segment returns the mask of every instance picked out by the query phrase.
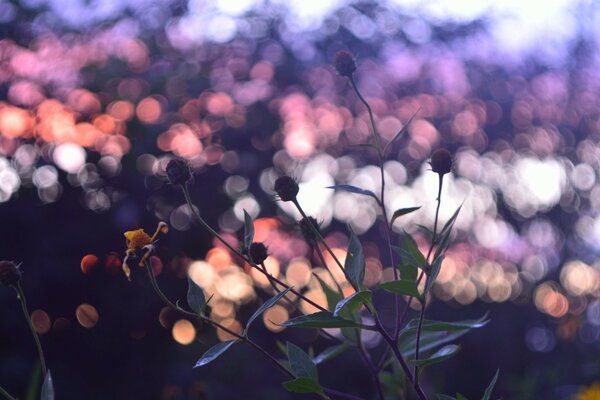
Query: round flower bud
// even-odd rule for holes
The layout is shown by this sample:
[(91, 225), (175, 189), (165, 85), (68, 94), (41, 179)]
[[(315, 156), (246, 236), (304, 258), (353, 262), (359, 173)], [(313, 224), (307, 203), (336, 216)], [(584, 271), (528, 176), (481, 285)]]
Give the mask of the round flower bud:
[(255, 242), (250, 245), (248, 252), (249, 256), (251, 260), (254, 264), (260, 264), (264, 262), (268, 256), (267, 247), (263, 243)]
[(350, 52), (346, 51), (338, 51), (335, 55), (333, 59), (333, 66), (338, 74), (342, 76), (350, 77), (357, 69), (356, 64), (354, 58)]
[(2, 260), (4, 261), (0, 261), (0, 283), (7, 286), (14, 286), (20, 281), (22, 274), (18, 266), (12, 261), (6, 261)]
[(192, 177), (192, 173), (188, 163), (180, 159), (171, 159), (168, 163), (166, 167), (166, 172), (169, 182), (174, 185), (183, 185), (189, 181)]
[(451, 172), (452, 166), (452, 157), (449, 151), (445, 148), (441, 148), (435, 151), (434, 151), (431, 157), (430, 165), (431, 165), (433, 172), (443, 175), (447, 173)]
[(302, 234), (306, 241), (308, 242), (317, 240), (317, 237), (314, 232), (310, 225), (311, 223), (319, 232), (319, 225), (316, 219), (308, 215), (308, 219), (304, 218), (299, 222)]
[(290, 177), (286, 175), (280, 177), (275, 181), (274, 190), (282, 201), (293, 201), (295, 200), (299, 190), (299, 187), (296, 181)]

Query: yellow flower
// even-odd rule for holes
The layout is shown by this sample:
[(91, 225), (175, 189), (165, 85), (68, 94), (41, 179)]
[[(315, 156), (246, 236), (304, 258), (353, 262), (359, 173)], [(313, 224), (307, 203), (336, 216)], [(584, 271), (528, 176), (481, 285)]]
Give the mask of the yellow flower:
[(573, 400), (600, 400), (600, 382), (596, 382), (587, 388), (585, 388), (579, 391), (572, 399)]
[(137, 229), (139, 230), (125, 232), (124, 235), (126, 239), (126, 245), (128, 250), (134, 251), (141, 250), (143, 247), (152, 243), (152, 238), (142, 229)]
[(126, 244), (127, 248), (125, 257), (122, 265), (122, 269), (128, 280), (131, 280), (131, 272), (129, 267), (127, 264), (130, 257), (134, 257), (136, 253), (143, 250), (145, 252), (138, 263), (141, 268), (154, 250), (154, 246), (153, 244), (157, 237), (161, 233), (166, 234), (169, 229), (167, 223), (160, 221), (156, 230), (151, 238), (143, 229), (125, 232), (124, 235), (126, 239)]

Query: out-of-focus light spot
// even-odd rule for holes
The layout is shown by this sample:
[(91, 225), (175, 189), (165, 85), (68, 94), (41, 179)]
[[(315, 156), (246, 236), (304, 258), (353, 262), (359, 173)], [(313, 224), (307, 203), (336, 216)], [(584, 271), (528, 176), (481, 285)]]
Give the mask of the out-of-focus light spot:
[(53, 186), (57, 183), (58, 179), (58, 173), (55, 167), (51, 165), (46, 165), (36, 169), (33, 174), (33, 182), (36, 187), (44, 189), (49, 188)]
[(235, 318), (235, 309), (233, 303), (229, 301), (221, 300), (211, 302), (211, 317), (215, 318), (219, 320)]
[[(320, 289), (312, 289), (303, 294), (305, 297), (311, 300), (322, 307), (327, 308), (327, 300), (324, 292)], [(321, 310), (304, 301), (300, 303), (301, 311), (305, 314), (312, 314)]]
[(60, 335), (60, 334), (64, 333), (70, 329), (71, 327), (71, 323), (67, 318), (63, 317), (58, 317), (53, 323), (52, 328), (53, 332)]
[(9, 168), (0, 169), (0, 192), (6, 193), (8, 199), (12, 193), (16, 192), (20, 188), (21, 180), (17, 172), (13, 168), (7, 167)]
[(244, 209), (252, 218), (256, 218), (260, 212), (260, 205), (252, 195), (247, 195), (237, 200), (233, 208), (236, 216), (240, 221), (244, 221)]
[(188, 270), (188, 275), (199, 287), (205, 288), (213, 286), (218, 276), (214, 269), (212, 265), (207, 262), (201, 261), (194, 261), (189, 265)]
[(51, 321), (49, 315), (43, 310), (38, 309), (31, 313), (31, 321), (33, 326), (37, 333), (41, 334), (45, 334), (50, 330), (51, 326)]
[(382, 278), (383, 274), (383, 267), (379, 259), (371, 257), (368, 257), (366, 260), (364, 280), (364, 284), (366, 287), (370, 287), (374, 286), (380, 282)]
[(78, 306), (75, 313), (77, 319), (81, 326), (85, 328), (90, 329), (94, 327), (98, 323), (99, 317), (97, 310), (93, 306), (85, 303)]
[[(242, 327), (239, 321), (231, 318), (221, 321), (220, 323), (227, 328), (232, 331), (238, 334), (242, 334)], [(220, 329), (217, 331), (217, 335), (220, 341), (234, 340), (238, 338)]]
[(577, 296), (592, 294), (600, 289), (600, 272), (588, 265), (580, 261), (577, 260), (566, 263), (562, 268), (560, 274), (560, 280), (563, 287), (572, 295)]
[(112, 156), (108, 155), (101, 158), (98, 162), (98, 166), (104, 175), (108, 177), (112, 177), (118, 175), (121, 170), (121, 163), (119, 158)]
[(156, 157), (150, 154), (143, 154), (137, 158), (136, 162), (136, 166), (139, 172), (147, 176), (151, 176), (155, 173), (155, 168), (157, 168), (158, 161)]
[(69, 173), (74, 174), (84, 165), (86, 158), (85, 150), (79, 145), (72, 143), (65, 143), (56, 147), (53, 152), (53, 159), (56, 165), (63, 170)]
[(594, 301), (590, 303), (587, 309), (586, 313), (586, 317), (589, 323), (595, 326), (600, 326), (600, 300), (594, 300)]
[(132, 118), (134, 114), (134, 108), (133, 104), (128, 101), (120, 100), (121, 101), (116, 101), (109, 104), (107, 108), (108, 113), (116, 120), (121, 121), (126, 121)]
[(295, 259), (290, 262), (287, 267), (286, 272), (286, 277), (289, 284), (297, 289), (301, 289), (309, 283), (311, 279), (311, 267), (309, 263), (306, 259)]
[(34, 123), (33, 119), (29, 112), (20, 108), (11, 106), (9, 106), (0, 108), (0, 135), (10, 138), (14, 138), (29, 135)]
[(169, 222), (172, 227), (177, 230), (181, 231), (185, 231), (189, 229), (192, 225), (192, 214), (190, 209), (187, 204), (183, 204), (172, 211), (169, 217)]
[(121, 269), (122, 265), (122, 262), (120, 257), (118, 253), (114, 252), (112, 252), (106, 257), (105, 261), (105, 265), (104, 265), (107, 272), (111, 275), (123, 274), (122, 273)]
[(226, 193), (232, 198), (237, 198), (243, 194), (248, 188), (249, 183), (248, 179), (239, 175), (233, 175), (228, 177), (225, 182), (223, 187)]
[(249, 302), (255, 298), (255, 294), (250, 277), (243, 272), (239, 267), (231, 267), (226, 273), (222, 275), (220, 280), (215, 284), (215, 288), (224, 299), (229, 300), (238, 304), (244, 304)]
[(157, 123), (160, 119), (162, 115), (162, 104), (156, 99), (152, 97), (147, 97), (139, 102), (136, 108), (136, 113), (137, 117), (142, 123), (147, 124), (152, 124)]
[(85, 274), (89, 274), (93, 272), (98, 266), (99, 265), (99, 261), (98, 257), (92, 254), (88, 254), (83, 257), (80, 264), (82, 272)]
[(163, 264), (161, 259), (157, 256), (153, 255), (150, 259), (150, 262), (155, 276), (157, 276), (161, 274), (163, 270)]
[(163, 307), (159, 313), (158, 320), (159, 318), (159, 323), (166, 329), (170, 328), (172, 326), (175, 315), (173, 311), (170, 307)]
[(285, 329), (285, 327), (280, 326), (289, 319), (289, 314), (288, 310), (284, 307), (280, 305), (274, 305), (263, 314), (263, 321), (265, 325), (270, 331), (275, 332), (279, 332)]
[[(264, 264), (269, 274), (276, 278), (280, 275), (280, 263), (275, 257), (269, 257), (265, 260)], [(264, 288), (270, 286), (270, 282), (267, 276), (263, 273), (254, 268), (251, 269), (250, 274), (253, 280), (260, 286)]]
[(187, 345), (191, 344), (194, 340), (196, 336), (196, 330), (190, 321), (183, 319), (176, 321), (172, 328), (172, 336), (175, 341), (182, 345)]
[(530, 350), (538, 352), (548, 352), (552, 350), (556, 344), (556, 339), (553, 333), (549, 329), (542, 327), (536, 327), (530, 329), (526, 332), (525, 339), (527, 345)]
[(223, 248), (219, 247), (216, 247), (209, 250), (206, 256), (206, 261), (214, 267), (217, 271), (224, 270), (232, 265), (232, 260), (231, 256), (229, 252)]
[(593, 168), (587, 164), (583, 163), (577, 165), (572, 171), (570, 176), (574, 187), (580, 190), (588, 190), (592, 188), (596, 181), (596, 175)]
[(534, 294), (534, 303), (539, 310), (555, 318), (559, 318), (565, 315), (569, 309), (569, 304), (567, 298), (561, 293), (559, 291), (556, 284), (550, 282), (546, 282), (537, 287)]

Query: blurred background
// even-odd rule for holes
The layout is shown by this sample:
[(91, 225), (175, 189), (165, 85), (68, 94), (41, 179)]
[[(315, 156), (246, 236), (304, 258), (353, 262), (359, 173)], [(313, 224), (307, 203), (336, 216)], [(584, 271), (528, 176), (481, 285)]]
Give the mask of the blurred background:
[[(420, 205), (422, 209), (395, 222), (394, 231), (411, 231), (425, 248), (427, 239), (415, 224), (433, 225), (438, 180), (426, 163), (432, 151), (443, 146), (455, 153), (455, 171), (445, 179), (440, 220), (445, 221), (464, 201), (451, 248), (435, 288), (428, 317), (443, 320), (477, 318), (489, 310), (490, 324), (461, 338), (462, 351), (447, 363), (432, 367), (422, 378), (427, 390), (479, 399), (497, 368), (501, 368), (496, 394), (506, 399), (568, 399), (600, 378), (600, 98), (600, 3), (590, 0), (559, 0), (547, 3), (520, 1), (430, 1), (136, 0), (0, 0), (0, 258), (23, 262), (23, 286), (53, 374), (59, 399), (276, 399), (309, 398), (287, 394), (280, 386), (283, 377), (255, 351), (240, 344), (204, 369), (191, 368), (208, 346), (228, 338), (163, 308), (142, 269), (134, 269), (131, 284), (121, 272), (125, 231), (143, 228), (152, 233), (160, 219), (168, 222), (172, 230), (161, 238), (153, 263), (160, 285), (173, 300), (186, 298), (186, 272), (212, 295), (212, 316), (236, 331), (269, 294), (268, 283), (230, 255), (195, 224), (180, 192), (165, 182), (164, 166), (174, 155), (188, 160), (196, 173), (191, 193), (202, 216), (234, 243), (241, 235), (244, 209), (256, 219), (256, 238), (269, 246), (268, 270), (320, 302), (324, 297), (311, 274), (324, 272), (293, 223), (299, 216), (284, 203), (274, 201), (273, 181), (284, 172), (300, 181), (300, 204), (321, 222), (329, 240), (343, 258), (349, 224), (360, 234), (367, 257), (368, 286), (390, 277), (377, 207), (369, 197), (324, 189), (332, 184), (350, 184), (378, 192), (377, 156), (355, 145), (369, 140), (368, 115), (344, 79), (335, 74), (329, 63), (337, 50), (348, 50), (357, 57), (357, 84), (374, 109), (379, 132), (387, 141), (418, 112), (385, 164), (387, 210)], [(37, 376), (35, 350), (13, 290), (0, 287), (0, 385), (22, 399)], [(298, 311), (277, 305), (254, 328), (255, 339), (276, 355), (276, 339), (321, 349), (327, 344), (308, 331), (282, 330), (277, 324)], [(373, 390), (357, 353), (349, 352), (319, 369), (324, 384), (368, 397)], [(376, 354), (379, 342), (366, 338)], [(382, 313), (393, 310), (389, 302), (382, 305)]]

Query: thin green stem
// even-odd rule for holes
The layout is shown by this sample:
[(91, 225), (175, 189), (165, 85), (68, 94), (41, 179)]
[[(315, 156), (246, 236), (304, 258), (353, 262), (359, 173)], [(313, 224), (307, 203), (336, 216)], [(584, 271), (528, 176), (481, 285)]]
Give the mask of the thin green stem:
[[(292, 200), (293, 203), (298, 210), (302, 216), (307, 222), (310, 228), (318, 239), (323, 245), (334, 260), (346, 278), (349, 284), (352, 285), (356, 292), (360, 290), (356, 287), (355, 287), (352, 281), (348, 276), (346, 271), (337, 257), (331, 248), (327, 243), (317, 228), (312, 223), (302, 208), (297, 200)], [(325, 265), (323, 266), (326, 268), (328, 267)]]
[(42, 370), (43, 378), (45, 378), (47, 373), (47, 368), (45, 359), (41, 343), (38, 335), (33, 325), (27, 306), (25, 294), (21, 286), (20, 282), (17, 282), (16, 286), (14, 286), (17, 292), (17, 296), (21, 304), (22, 309), (24, 316), (27, 321), (30, 330), (35, 342), (41, 365)]
[(318, 242), (314, 241), (314, 247), (320, 261), (323, 266), (330, 276), (336, 287), (339, 293), (343, 296), (343, 291), (341, 287), (328, 267), (322, 251), (320, 247)]
[(186, 201), (192, 212), (194, 219), (205, 229), (215, 237), (229, 249), (233, 253), (242, 259), (253, 268), (266, 275), (276, 283), (286, 289), (290, 288), (290, 292), (297, 296), (304, 301), (310, 304), (321, 311), (327, 311), (325, 308), (311, 300), (277, 278), (267, 273), (246, 256), (232, 246), (207, 223), (198, 213), (192, 202), (187, 186), (181, 186)]
[[(439, 174), (439, 179), (437, 203), (431, 242), (426, 259), (428, 263), (437, 239), (437, 229), (439, 213), (441, 202), (441, 197), (444, 174)], [(420, 312), (416, 339), (415, 360), (419, 360), (420, 341), (426, 306), (427, 296), (423, 296), (423, 300)], [(418, 384), (419, 375), (418, 371), (419, 369), (418, 365), (415, 365), (415, 384)], [(428, 274), (425, 279), (425, 289), (428, 286), (430, 277)]]
[(348, 79), (352, 87), (360, 100), (366, 108), (368, 112), (371, 124), (373, 131), (373, 133), (376, 143), (377, 152), (380, 159), (382, 158), (381, 139), (376, 129), (374, 118), (372, 110), (370, 106), (366, 100), (362, 95), (358, 89), (354, 80), (354, 78), (351, 74)]
[(17, 400), (17, 399), (10, 395), (6, 390), (1, 387), (0, 388), (0, 394), (7, 400)]

